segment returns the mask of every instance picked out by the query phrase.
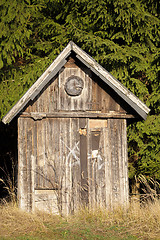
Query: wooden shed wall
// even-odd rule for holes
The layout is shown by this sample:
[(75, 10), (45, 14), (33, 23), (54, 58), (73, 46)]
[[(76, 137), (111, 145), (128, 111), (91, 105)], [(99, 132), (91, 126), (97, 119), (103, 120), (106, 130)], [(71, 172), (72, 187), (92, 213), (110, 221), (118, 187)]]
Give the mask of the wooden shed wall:
[[(20, 118), (18, 120), (18, 143), (19, 173), (18, 190), (20, 206), (21, 208), (29, 211), (37, 208), (48, 211), (67, 214), (77, 209), (83, 203), (84, 190), (88, 203), (92, 208), (95, 204), (108, 206), (118, 204), (124, 204), (128, 202), (128, 185), (127, 162), (126, 123), (126, 119), (107, 119), (103, 120), (93, 119), (85, 119), (86, 123), (84, 127), (80, 118), (47, 118), (37, 121), (30, 118)], [(86, 153), (86, 163), (82, 162)], [(83, 189), (86, 183), (86, 190)]]
[[(53, 79), (51, 81), (39, 94), (33, 102), (30, 102), (28, 108), (26, 108), (25, 112), (40, 112), (51, 113), (57, 111), (99, 111), (103, 113), (113, 111), (122, 113), (126, 113), (126, 106), (124, 102), (123, 103), (115, 92), (108, 87), (96, 76), (87, 68), (83, 65), (78, 63), (71, 64), (67, 63), (61, 70), (58, 75)], [(84, 83), (84, 87), (80, 96), (74, 96), (74, 97), (67, 95), (64, 88), (67, 78), (72, 75), (77, 76), (83, 79)]]
[[(39, 94), (34, 101), (31, 101), (18, 120), (18, 144), (19, 174), (18, 189), (20, 208), (30, 211), (36, 208), (56, 213), (62, 213), (67, 214), (76, 210), (82, 204), (88, 204), (92, 207), (98, 205), (112, 206), (116, 204), (124, 204), (128, 202), (128, 180), (126, 122), (126, 114), (131, 117), (130, 110), (126, 104), (104, 83), (87, 68), (82, 64), (72, 58), (70, 58), (63, 68), (59, 72), (56, 77), (49, 82)], [(65, 90), (65, 86), (66, 80), (72, 75), (82, 78), (85, 85), (80, 96), (69, 96)], [(45, 113), (43, 118), (35, 117), (32, 113), (38, 114)], [(104, 113), (103, 119), (97, 119), (97, 113)], [(119, 113), (114, 120), (113, 112)], [(110, 118), (106, 117), (105, 113), (111, 113)], [(92, 113), (92, 120), (89, 114)]]

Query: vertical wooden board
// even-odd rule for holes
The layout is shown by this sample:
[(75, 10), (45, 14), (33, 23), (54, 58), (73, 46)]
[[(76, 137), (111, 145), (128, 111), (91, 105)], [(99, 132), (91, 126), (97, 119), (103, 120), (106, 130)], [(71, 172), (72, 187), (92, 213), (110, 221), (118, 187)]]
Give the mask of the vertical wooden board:
[(42, 121), (42, 130), (43, 136), (42, 134), (43, 144), (43, 171), (42, 169), (43, 175), (43, 188), (47, 188), (48, 179), (47, 172), (47, 167), (48, 163), (47, 154), (48, 141), (47, 130), (47, 123), (48, 119), (44, 119), (40, 120)]
[(127, 138), (126, 119), (121, 119), (119, 122), (120, 128), (119, 126), (120, 132), (120, 134), (119, 132), (121, 138), (120, 143), (119, 149), (121, 158), (120, 159), (120, 193), (121, 198), (120, 200), (122, 205), (124, 205), (128, 204), (128, 169), (127, 146)]
[(105, 173), (105, 165), (106, 157), (104, 148), (105, 144), (105, 134), (106, 128), (101, 128), (100, 142), (99, 145), (99, 154), (97, 159), (98, 165), (98, 171), (99, 175), (98, 180), (99, 178), (99, 184), (97, 184), (101, 187), (99, 188), (100, 190), (100, 195), (99, 204), (104, 207), (106, 205), (105, 190), (106, 186)]
[[(88, 173), (89, 177), (88, 175), (89, 183), (89, 196), (90, 202), (89, 202), (91, 207), (95, 207), (96, 203), (96, 155), (95, 157), (93, 151), (96, 151), (91, 148), (93, 148), (93, 144), (92, 140), (93, 134), (92, 129), (89, 128), (88, 131)], [(90, 127), (90, 124), (89, 125)]]
[(55, 82), (52, 82), (49, 87), (49, 91), (48, 89), (49, 93), (49, 113), (53, 112), (56, 108), (57, 109), (55, 106), (56, 103), (57, 105), (57, 102), (54, 102), (54, 97), (56, 94), (56, 90), (54, 90), (55, 85), (56, 85), (57, 80), (56, 78)]
[(47, 85), (44, 89), (43, 94), (42, 92), (43, 100), (42, 112), (49, 112), (50, 98), (49, 92), (49, 88), (48, 83)]
[(65, 184), (65, 177), (66, 179), (65, 170), (65, 157), (64, 159), (65, 147), (66, 147), (65, 144), (66, 144), (64, 138), (64, 119), (56, 119), (59, 125), (59, 149), (60, 155), (59, 159), (60, 163), (59, 166), (60, 170), (56, 172), (58, 172), (58, 181), (60, 185), (59, 200), (60, 198), (59, 207), (61, 208), (63, 213), (66, 214), (67, 210), (66, 201)]
[(88, 92), (86, 99), (85, 110), (91, 110), (92, 96), (92, 83), (91, 74), (91, 70), (87, 68), (86, 67), (85, 73), (85, 77), (86, 89)]
[(43, 174), (42, 170), (43, 164), (43, 148), (42, 143), (43, 145), (42, 136), (42, 121), (37, 121), (37, 166), (36, 173), (37, 177), (36, 175), (36, 181), (37, 179), (36, 185), (38, 189), (43, 187)]
[[(100, 128), (100, 130), (99, 131), (95, 131), (91, 134), (94, 134), (94, 140), (96, 141), (96, 145), (92, 139), (92, 156), (93, 158), (94, 152), (94, 151), (98, 151), (94, 153), (97, 154), (97, 155), (95, 161), (95, 180), (96, 178), (95, 184), (95, 188), (96, 200), (97, 204), (102, 206), (105, 201), (105, 196), (103, 193), (105, 187), (104, 172), (105, 174), (104, 160), (105, 162), (104, 147), (104, 128)], [(92, 138), (93, 140), (93, 135)]]
[[(113, 124), (115, 129), (115, 123), (116, 125), (116, 140), (114, 135), (115, 148), (116, 148), (116, 157), (115, 155), (113, 159), (113, 152), (111, 153), (112, 155), (112, 161), (115, 162), (116, 169), (118, 169), (118, 172), (114, 170), (114, 167), (112, 167), (112, 180), (113, 178), (112, 186), (116, 186), (117, 190), (117, 194), (115, 196), (115, 192), (113, 190), (113, 205), (116, 204), (120, 204), (122, 205), (128, 203), (128, 171), (127, 148), (126, 129), (126, 120), (124, 119), (118, 119), (114, 122), (114, 124), (112, 120), (112, 125), (111, 129), (113, 130)], [(118, 184), (115, 183), (119, 182), (118, 183)], [(112, 134), (113, 136), (113, 131)]]
[(74, 137), (74, 135), (71, 130), (71, 118), (69, 118), (67, 122), (66, 135), (67, 135), (66, 138), (67, 143), (69, 146), (69, 152), (67, 152), (66, 159), (66, 170), (67, 176), (66, 187), (68, 191), (67, 200), (68, 207), (67, 211), (68, 209), (68, 214), (71, 213), (72, 209), (72, 176), (71, 169), (72, 155), (70, 154), (72, 150), (72, 137)]
[(51, 109), (52, 113), (54, 110), (58, 110), (59, 102), (58, 103), (59, 99), (59, 78), (57, 77), (55, 81), (52, 83), (53, 89), (53, 91), (51, 91), (51, 97), (49, 98), (53, 99), (52, 102), (53, 109), (52, 107)]
[(26, 119), (26, 150), (25, 148), (26, 154), (26, 162), (27, 174), (26, 172), (27, 178), (26, 177), (27, 183), (27, 188), (25, 188), (25, 190), (27, 194), (27, 209), (29, 212), (32, 208), (32, 177), (31, 173), (32, 169), (31, 163), (32, 149), (32, 124), (31, 119)]
[(94, 81), (92, 81), (92, 105), (91, 103), (92, 107), (92, 110), (98, 110), (98, 106), (97, 95), (97, 90), (98, 86), (96, 82)]
[[(76, 110), (81, 109), (79, 105), (79, 98), (81, 98), (82, 94), (80, 96), (74, 97), (70, 97), (71, 106), (70, 104), (69, 109), (71, 110)], [(77, 68), (71, 68), (70, 71), (70, 76), (73, 75), (74, 76), (78, 76), (79, 69)]]
[(39, 105), (39, 112), (43, 112), (44, 108), (45, 108), (44, 103), (45, 105), (44, 100), (44, 96), (46, 93), (47, 92), (43, 93), (45, 92), (40, 92)]
[[(71, 205), (71, 174), (70, 170), (71, 170), (69, 166), (70, 165), (71, 157), (71, 141), (70, 124), (70, 118), (65, 118), (67, 119), (63, 119), (62, 127), (63, 129), (63, 139), (64, 149), (63, 153), (64, 163), (64, 171), (65, 175), (64, 184), (64, 190), (66, 210), (65, 210), (67, 215), (69, 214)], [(74, 136), (74, 132), (72, 136), (73, 138)]]
[(123, 158), (122, 151), (123, 146), (124, 148), (123, 143), (124, 145), (123, 136), (124, 138), (122, 128), (123, 123), (123, 119), (122, 119), (118, 121), (118, 137), (117, 135), (118, 141), (118, 147), (119, 163), (119, 202), (120, 204), (124, 203), (124, 189), (123, 178), (124, 174), (123, 169), (123, 160), (124, 162)]
[(109, 108), (110, 104), (110, 95), (103, 89), (101, 89), (101, 93), (102, 91), (101, 96), (101, 111), (104, 112), (109, 112), (110, 110), (110, 106)]
[(119, 204), (120, 196), (120, 186), (119, 179), (120, 181), (119, 170), (119, 162), (120, 158), (118, 150), (119, 150), (118, 147), (119, 136), (117, 135), (119, 134), (118, 129), (119, 124), (119, 119), (108, 119), (109, 124), (110, 128), (109, 130), (110, 132), (109, 136), (110, 142), (111, 160), (111, 167), (112, 171), (111, 175), (112, 175), (111, 181), (112, 189), (112, 205), (116, 205)]
[(37, 169), (36, 173), (37, 177), (36, 178), (37, 182), (36, 184), (38, 189), (42, 187), (41, 178), (41, 164), (40, 164), (42, 160), (41, 159), (41, 151), (42, 145), (41, 147), (42, 143), (41, 130), (41, 121), (37, 121)]
[(65, 211), (67, 215), (71, 212), (72, 205), (71, 200), (72, 202), (72, 184), (71, 167), (71, 163), (73, 159), (74, 153), (74, 149), (72, 149), (72, 137), (75, 141), (75, 132), (71, 132), (71, 119), (69, 118), (65, 118), (67, 119), (63, 119), (62, 128), (63, 126), (63, 140), (62, 144), (64, 145), (63, 158), (64, 156), (64, 171), (65, 175), (64, 184), (64, 199), (66, 207), (65, 206)]
[(32, 120), (32, 147), (31, 164), (31, 169), (32, 185), (32, 211), (36, 210), (35, 209), (35, 195), (36, 179), (36, 171), (37, 155), (37, 121)]
[(63, 139), (64, 145), (65, 145), (63, 154), (64, 162), (64, 168), (65, 178), (64, 183), (65, 191), (64, 189), (65, 195), (66, 213), (68, 215), (70, 211), (71, 195), (71, 177), (69, 165), (71, 160), (70, 151), (71, 151), (70, 140), (70, 118), (66, 118), (65, 120), (64, 118), (63, 129)]
[(31, 110), (31, 112), (38, 112), (38, 102), (39, 94), (34, 100), (32, 103)]
[[(32, 139), (33, 137), (32, 144), (32, 153), (34, 158), (34, 162), (36, 163), (34, 163), (35, 167), (33, 170), (34, 171), (34, 175), (36, 176), (35, 172), (36, 173), (37, 157), (37, 121), (32, 120), (32, 126), (33, 124), (32, 131)], [(36, 179), (34, 179), (35, 184), (36, 183)], [(36, 185), (35, 186), (36, 188)]]
[(63, 181), (64, 175), (64, 170), (62, 154), (61, 141), (61, 130), (60, 119), (58, 118), (54, 118), (56, 119), (53, 119), (54, 126), (53, 131), (53, 144), (54, 142), (53, 153), (54, 172), (55, 174), (56, 189), (57, 206), (59, 213), (62, 214), (63, 202), (62, 196), (62, 192), (64, 191)]
[(79, 208), (80, 204), (80, 192), (81, 188), (80, 187), (81, 183), (81, 179), (80, 174), (81, 174), (80, 169), (80, 142), (79, 129), (79, 125), (78, 118), (72, 118), (71, 121), (71, 150), (70, 155), (71, 153), (71, 159), (70, 163), (71, 167), (72, 188), (71, 199), (71, 212), (73, 212)]
[(104, 135), (105, 135), (104, 138), (104, 148), (105, 164), (105, 177), (104, 175), (105, 183), (105, 204), (107, 208), (110, 208), (112, 202), (111, 199), (111, 190), (112, 192), (111, 183), (111, 154), (110, 147), (109, 143), (110, 143), (109, 137), (109, 133), (110, 123), (109, 124), (107, 119), (106, 122), (107, 120), (107, 127), (105, 128)]
[(24, 119), (23, 118), (19, 118), (18, 121), (18, 193), (19, 205), (21, 209), (26, 210), (27, 210), (27, 201), (26, 190), (25, 190), (27, 186), (26, 187), (27, 180), (26, 172), (27, 174), (26, 165), (26, 151), (25, 153), (26, 147), (26, 140), (25, 131), (26, 123)]
[(68, 110), (66, 107), (67, 103), (66, 105), (66, 98), (65, 100), (66, 95), (64, 89), (65, 79), (65, 75), (66, 69), (63, 69), (63, 71), (60, 71), (59, 78), (59, 96), (60, 108), (58, 109), (63, 110), (65, 109)]
[(101, 133), (100, 131), (91, 131), (91, 139), (92, 153), (92, 157), (94, 164), (93, 163), (94, 168), (93, 175), (94, 176), (94, 180), (93, 182), (94, 186), (93, 186), (95, 190), (95, 198), (94, 200), (96, 204), (99, 204), (99, 198), (101, 197), (100, 194), (99, 187), (100, 189), (99, 173), (98, 165), (99, 161), (99, 157), (101, 157), (100, 153), (99, 152), (100, 137)]
[[(66, 94), (68, 93), (66, 93), (64, 88), (65, 98), (66, 96), (67, 108), (69, 110), (76, 110), (77, 108), (77, 101), (76, 97), (73, 97)], [(76, 76), (77, 76), (77, 73), (78, 69), (76, 68), (66, 68), (65, 71), (64, 85), (64, 87), (69, 76), (70, 77), (71, 75)]]
[(79, 123), (80, 142), (80, 157), (81, 175), (81, 194), (82, 204), (86, 205), (87, 203), (88, 205), (88, 170), (87, 153), (87, 144), (88, 146), (87, 139), (87, 128), (85, 128), (83, 127), (87, 124), (87, 120), (84, 118), (85, 119), (81, 119), (81, 121)]
[[(102, 110), (103, 112), (114, 111), (118, 111), (119, 105), (113, 98), (112, 95), (115, 93), (111, 91), (110, 88), (111, 87), (105, 86), (104, 84), (102, 85), (103, 87), (99, 86), (100, 90), (101, 88), (102, 94)], [(103, 89), (104, 85), (105, 87), (105, 89)]]
[(89, 137), (88, 162), (89, 170), (88, 168), (89, 180), (89, 193), (90, 205), (94, 207), (96, 205), (104, 206), (106, 202), (106, 187), (105, 180), (106, 182), (105, 175), (106, 168), (105, 167), (106, 161), (105, 142), (106, 129), (107, 125), (107, 121), (105, 120), (89, 120)]
[(82, 89), (82, 94), (78, 97), (77, 102), (78, 108), (77, 106), (78, 111), (79, 109), (84, 110), (86, 110), (86, 105), (88, 93), (87, 82), (86, 83), (85, 72), (80, 68), (78, 68), (78, 72), (77, 73), (79, 77), (83, 80), (84, 84), (83, 91)]
[(47, 180), (48, 180), (46, 184), (46, 188), (50, 189), (54, 189), (55, 187), (55, 180), (54, 163), (54, 150), (55, 146), (54, 139), (53, 125), (54, 123), (53, 119), (48, 119), (46, 123), (47, 123), (46, 140), (46, 157), (47, 173)]
[(50, 102), (49, 95), (49, 89), (48, 85), (46, 85), (43, 90), (39, 93), (38, 104), (38, 108), (39, 112), (49, 112), (49, 100)]
[(46, 119), (39, 120), (41, 121), (41, 130), (40, 128), (41, 134), (41, 148), (40, 157), (41, 161), (40, 166), (41, 170), (41, 174), (40, 179), (41, 177), (41, 187), (44, 188), (45, 188), (46, 177), (45, 166), (46, 159), (45, 154), (46, 150), (45, 133), (45, 125)]
[(25, 151), (25, 156), (24, 161), (25, 159), (24, 166), (23, 179), (24, 193), (25, 191), (24, 197), (25, 195), (25, 200), (26, 210), (29, 211), (28, 204), (29, 198), (28, 200), (29, 194), (29, 187), (30, 181), (29, 183), (28, 169), (29, 171), (28, 167), (29, 163), (28, 165), (29, 158), (28, 160), (28, 151), (27, 153), (28, 145), (28, 133), (27, 135), (28, 129), (28, 119), (25, 119), (24, 122), (24, 127), (23, 131), (25, 131), (25, 146), (24, 153)]
[(50, 113), (54, 111), (52, 109), (54, 108), (53, 103), (53, 94), (52, 96), (53, 89), (52, 82), (48, 87), (47, 92), (48, 90), (48, 100), (49, 98), (48, 103), (48, 112)]
[(37, 104), (37, 112), (41, 112), (42, 100), (40, 92), (38, 95)]
[(87, 126), (88, 132), (87, 136), (88, 148), (87, 154), (88, 162), (88, 189), (89, 195), (88, 193), (89, 199), (89, 207), (92, 207), (93, 205), (93, 199), (92, 194), (93, 196), (92, 191), (92, 166), (91, 159), (92, 161), (91, 154), (92, 156), (91, 151), (91, 144), (90, 137), (89, 122)]
[(122, 164), (121, 168), (122, 174), (122, 184), (121, 188), (122, 196), (122, 204), (127, 205), (129, 201), (129, 192), (128, 175), (128, 159), (127, 142), (127, 128), (126, 119), (122, 119), (124, 120), (121, 120), (121, 124), (122, 142), (121, 140), (122, 144), (121, 150), (122, 152)]
[(98, 107), (97, 105), (99, 111), (100, 109), (101, 111), (102, 103), (102, 89), (101, 86), (100, 88), (98, 84), (97, 89), (97, 99)]
[(96, 197), (95, 192), (95, 158), (92, 157), (92, 146), (91, 135), (91, 131), (89, 131), (88, 142), (88, 164), (89, 172), (88, 170), (89, 178), (89, 189), (90, 205), (92, 207), (94, 207), (96, 203), (95, 202)]
[(62, 188), (61, 183), (61, 169), (62, 165), (61, 161), (62, 161), (61, 157), (60, 146), (61, 145), (60, 138), (61, 138), (60, 133), (60, 120), (59, 118), (57, 119), (53, 119), (54, 126), (53, 133), (53, 144), (54, 142), (53, 154), (54, 164), (55, 178), (57, 185), (58, 189), (61, 189)]
[(124, 142), (123, 155), (124, 159), (123, 157), (124, 161), (124, 174), (125, 184), (124, 182), (125, 186), (125, 199), (127, 206), (129, 203), (129, 186), (128, 171), (128, 153), (127, 138), (127, 121), (128, 120), (124, 119), (124, 127), (123, 125), (124, 129), (123, 127), (124, 135)]

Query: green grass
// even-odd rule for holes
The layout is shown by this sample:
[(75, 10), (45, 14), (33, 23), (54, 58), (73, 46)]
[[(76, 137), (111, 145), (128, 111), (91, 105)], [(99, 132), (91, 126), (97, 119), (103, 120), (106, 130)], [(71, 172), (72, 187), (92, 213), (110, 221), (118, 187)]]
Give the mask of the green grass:
[(17, 236), (11, 237), (13, 236), (5, 237), (0, 237), (0, 239), (9, 240), (15, 239), (20, 240), (38, 240), (43, 239), (47, 240), (52, 239), (59, 240), (57, 239), (76, 240), (106, 240), (104, 239), (113, 240), (121, 240), (119, 239), (128, 240), (133, 240), (138, 239), (137, 237), (127, 233), (125, 228), (123, 228), (116, 226), (108, 227), (91, 224), (83, 223), (77, 224), (61, 222), (61, 224), (46, 226), (45, 231), (39, 231), (39, 230), (33, 233), (29, 233), (22, 236)]

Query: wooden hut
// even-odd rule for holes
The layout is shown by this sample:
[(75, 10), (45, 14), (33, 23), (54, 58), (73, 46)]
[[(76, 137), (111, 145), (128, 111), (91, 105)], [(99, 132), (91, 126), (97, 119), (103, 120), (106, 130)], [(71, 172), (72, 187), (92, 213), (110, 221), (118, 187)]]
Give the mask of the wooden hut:
[(74, 43), (70, 42), (49, 67), (24, 95), (4, 117), (2, 121), (8, 124), (13, 118), (17, 117), (18, 121), (18, 195), (20, 208), (29, 211), (37, 209), (58, 213), (67, 214), (73, 212), (83, 204), (93, 207), (98, 205), (102, 206), (111, 207), (119, 204), (124, 205), (128, 203), (128, 175), (127, 152), (127, 121), (131, 119), (136, 120), (145, 119), (150, 109), (85, 52)]

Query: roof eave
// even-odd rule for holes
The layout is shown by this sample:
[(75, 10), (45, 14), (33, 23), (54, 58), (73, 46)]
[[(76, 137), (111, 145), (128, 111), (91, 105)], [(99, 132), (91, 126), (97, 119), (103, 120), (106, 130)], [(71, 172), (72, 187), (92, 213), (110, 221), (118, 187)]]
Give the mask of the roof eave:
[(47, 83), (57, 74), (60, 69), (66, 62), (66, 58), (70, 55), (71, 51), (75, 52), (77, 58), (89, 68), (97, 75), (107, 84), (122, 98), (137, 112), (139, 116), (145, 120), (150, 110), (144, 103), (131, 92), (116, 79), (100, 65), (90, 56), (75, 44), (74, 42), (70, 41), (68, 45), (64, 49), (57, 57), (54, 61), (47, 69), (23, 96), (12, 108), (7, 114), (3, 117), (2, 122), (6, 124), (10, 122), (26, 105), (29, 101), (34, 99)]

